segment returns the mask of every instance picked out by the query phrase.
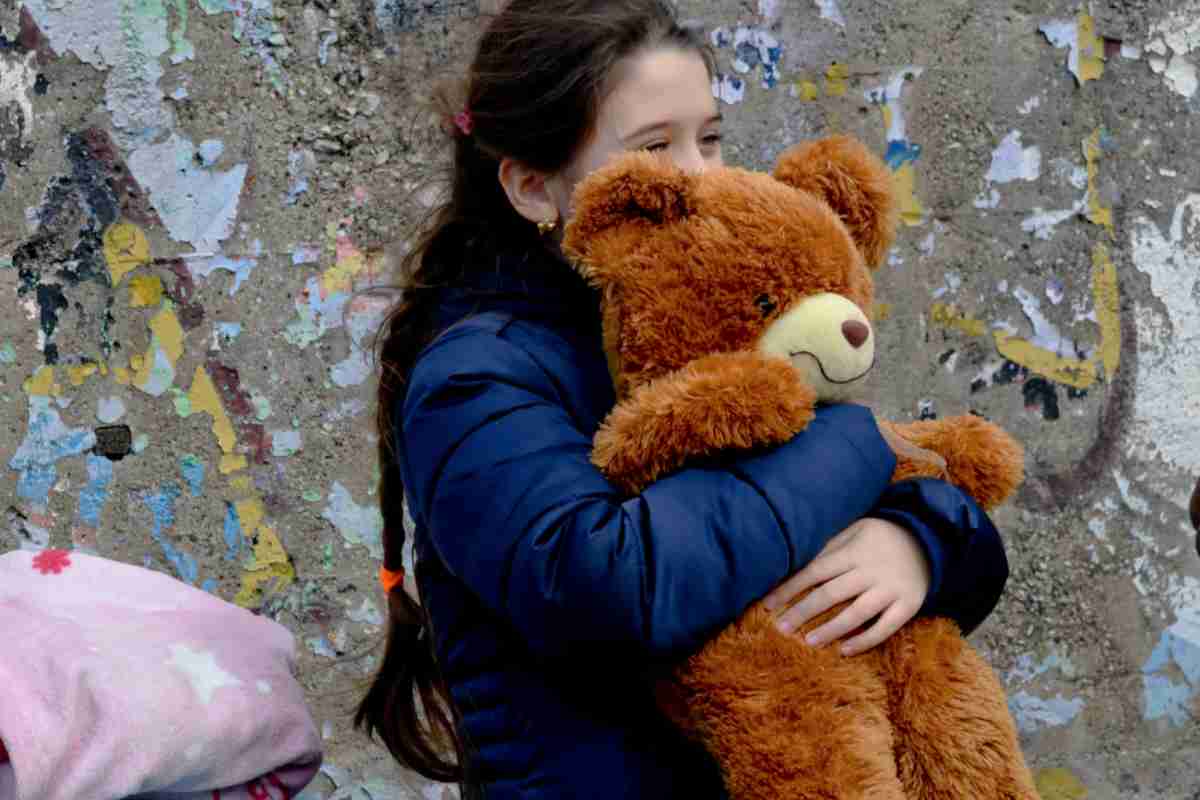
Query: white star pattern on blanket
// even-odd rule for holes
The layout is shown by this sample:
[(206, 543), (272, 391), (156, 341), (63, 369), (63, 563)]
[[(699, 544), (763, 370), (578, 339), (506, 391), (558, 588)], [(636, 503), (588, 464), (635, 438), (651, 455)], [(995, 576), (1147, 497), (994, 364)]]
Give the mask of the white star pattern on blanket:
[(218, 665), (212, 652), (196, 651), (183, 644), (174, 644), (170, 646), (172, 657), (167, 663), (177, 668), (184, 673), (203, 703), (207, 705), (211, 702), (213, 694), (218, 688), (242, 686), (242, 681), (224, 670)]

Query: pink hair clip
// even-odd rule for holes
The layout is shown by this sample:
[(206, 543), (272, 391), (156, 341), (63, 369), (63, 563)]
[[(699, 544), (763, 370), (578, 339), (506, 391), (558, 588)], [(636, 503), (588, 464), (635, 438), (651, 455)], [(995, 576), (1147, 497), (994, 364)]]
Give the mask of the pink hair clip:
[(464, 136), (470, 136), (473, 129), (473, 119), (469, 110), (465, 109), (454, 115), (453, 120), (456, 126)]

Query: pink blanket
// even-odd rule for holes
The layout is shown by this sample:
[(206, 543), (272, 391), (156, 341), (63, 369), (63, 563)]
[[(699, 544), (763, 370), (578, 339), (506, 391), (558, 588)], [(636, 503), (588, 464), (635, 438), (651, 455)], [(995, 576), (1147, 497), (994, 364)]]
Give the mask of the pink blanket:
[(11, 552), (0, 556), (0, 796), (0, 800), (114, 800), (136, 797), (206, 800), (282, 800), (297, 795), (314, 777), (321, 763), (320, 738), (294, 674), (294, 639), (284, 627), (159, 573), (74, 551)]

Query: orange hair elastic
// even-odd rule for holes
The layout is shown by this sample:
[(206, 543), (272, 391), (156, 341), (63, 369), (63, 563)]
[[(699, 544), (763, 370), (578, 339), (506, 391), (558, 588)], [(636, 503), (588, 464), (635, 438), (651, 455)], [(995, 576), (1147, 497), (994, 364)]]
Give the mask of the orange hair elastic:
[(379, 572), (379, 580), (386, 592), (389, 594), (398, 586), (402, 584), (404, 577), (404, 573), (402, 569), (397, 571), (391, 571), (381, 565)]

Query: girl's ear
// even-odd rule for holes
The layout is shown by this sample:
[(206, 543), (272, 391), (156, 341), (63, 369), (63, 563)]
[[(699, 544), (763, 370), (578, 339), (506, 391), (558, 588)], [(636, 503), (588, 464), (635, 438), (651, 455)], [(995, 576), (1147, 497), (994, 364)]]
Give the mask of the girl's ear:
[(881, 264), (894, 239), (899, 217), (899, 207), (896, 199), (892, 174), (887, 165), (859, 141), (847, 136), (836, 136), (804, 143), (791, 148), (780, 157), (774, 172), (775, 178), (793, 187), (809, 193), (826, 202), (843, 221), (869, 267), (874, 268)]
[(666, 225), (685, 218), (695, 211), (694, 178), (663, 157), (640, 151), (621, 156), (584, 179), (575, 190), (573, 203), (574, 213), (564, 232), (563, 251), (589, 277), (599, 277), (596, 273), (605, 267), (590, 258), (598, 244), (620, 230)]
[(557, 220), (559, 213), (547, 186), (547, 175), (524, 165), (510, 157), (501, 160), (498, 172), (498, 178), (513, 208), (523, 217), (534, 223)]

